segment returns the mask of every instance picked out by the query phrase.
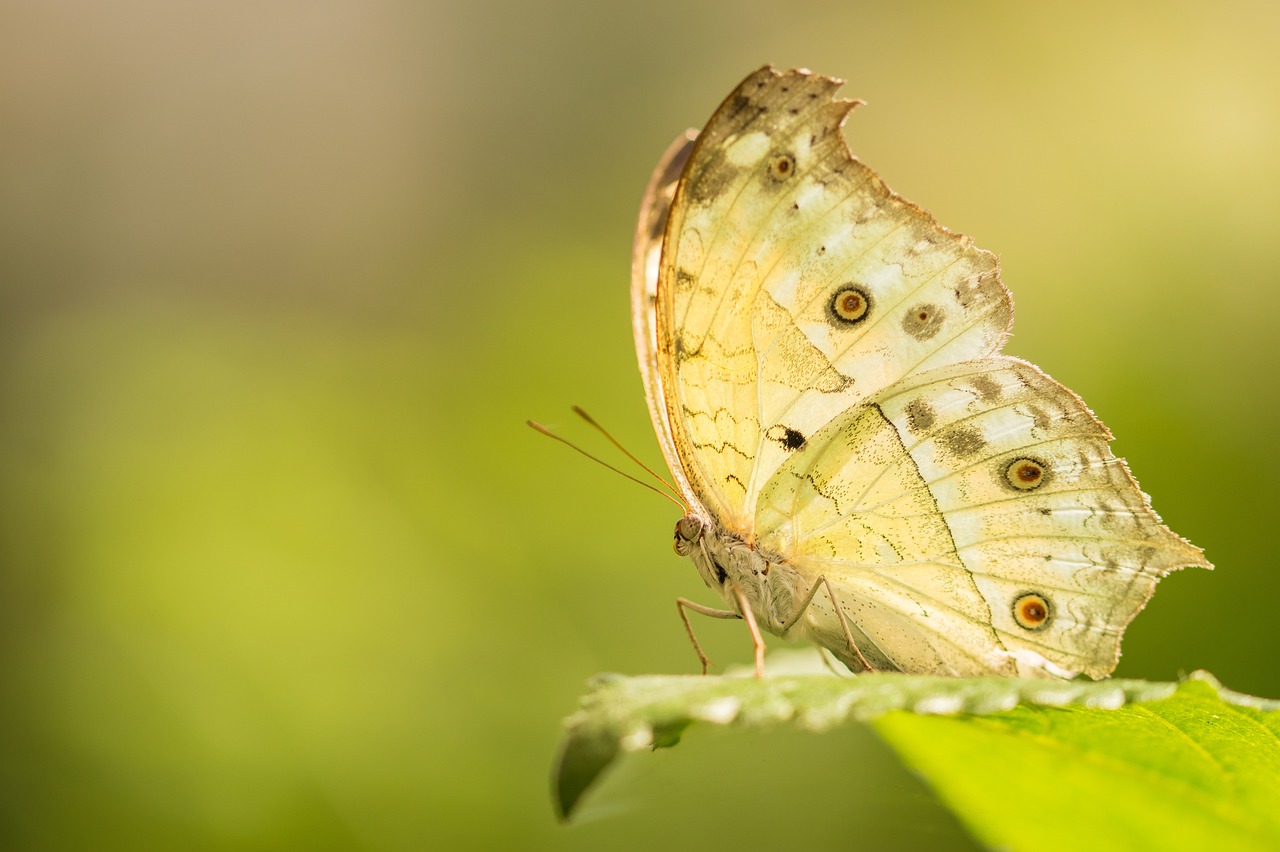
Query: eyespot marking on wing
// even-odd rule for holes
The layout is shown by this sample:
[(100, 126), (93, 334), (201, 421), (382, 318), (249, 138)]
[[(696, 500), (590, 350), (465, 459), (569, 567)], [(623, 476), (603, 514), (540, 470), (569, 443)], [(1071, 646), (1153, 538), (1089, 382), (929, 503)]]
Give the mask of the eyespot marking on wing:
[(905, 332), (918, 340), (925, 341), (931, 339), (939, 332), (945, 319), (945, 312), (935, 304), (920, 304), (909, 309), (903, 317), (902, 327)]
[(1049, 599), (1039, 593), (1031, 592), (1025, 592), (1017, 597), (1012, 603), (1012, 612), (1017, 625), (1030, 632), (1037, 632), (1042, 631), (1048, 627), (1053, 617), (1053, 609)]
[(1022, 492), (1032, 491), (1042, 486), (1050, 477), (1048, 468), (1040, 461), (1030, 458), (1019, 458), (1004, 467), (1000, 477), (1005, 484), (1017, 491)]
[(838, 326), (847, 326), (854, 325), (864, 320), (870, 312), (872, 303), (869, 295), (865, 288), (849, 283), (842, 286), (834, 295), (829, 305), (828, 314), (833, 323)]
[(782, 182), (793, 176), (796, 170), (796, 162), (794, 156), (786, 152), (772, 155), (769, 160), (769, 173), (771, 178), (778, 182)]

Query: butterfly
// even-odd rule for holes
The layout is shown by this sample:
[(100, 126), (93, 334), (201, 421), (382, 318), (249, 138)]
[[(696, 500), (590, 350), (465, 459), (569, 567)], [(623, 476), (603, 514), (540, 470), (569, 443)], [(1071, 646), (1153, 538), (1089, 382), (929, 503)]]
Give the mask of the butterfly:
[(1185, 566), (1211, 567), (1200, 550), (1165, 527), (1108, 441), (1113, 437), (1078, 396), (1026, 361), (1000, 354), (1012, 323), (1012, 303), (994, 257), (897, 194), (850, 153), (840, 128), (858, 101), (834, 97), (842, 81), (800, 69), (783, 73), (767, 66), (747, 77), (719, 107), (703, 130), (678, 137), (656, 167), (644, 195), (633, 252), (632, 301), (635, 343), (655, 431), (686, 511), (675, 527), (674, 545), (730, 607), (719, 611), (681, 599), (681, 616), (694, 639), (685, 610), (746, 619), (755, 637), (757, 675), (761, 672), (764, 632), (805, 636), (853, 670), (971, 676), (1106, 677), (1117, 664), (1122, 633), (1167, 573)]

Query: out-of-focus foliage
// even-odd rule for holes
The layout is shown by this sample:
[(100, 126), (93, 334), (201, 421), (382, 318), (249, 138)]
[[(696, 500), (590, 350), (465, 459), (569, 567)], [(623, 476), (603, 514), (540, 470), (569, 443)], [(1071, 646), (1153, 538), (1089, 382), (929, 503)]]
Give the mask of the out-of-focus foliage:
[[(869, 732), (689, 737), (680, 750), (623, 766), (569, 829), (556, 825), (546, 787), (559, 724), (592, 673), (694, 670), (671, 599), (705, 590), (669, 547), (672, 507), (526, 430), (532, 416), (594, 446), (600, 442), (565, 414), (578, 402), (646, 458), (657, 459), (631, 351), (626, 289), (632, 216), (652, 163), (678, 131), (701, 124), (731, 87), (759, 64), (803, 65), (850, 80), (844, 92), (870, 101), (846, 126), (852, 148), (897, 190), (1000, 255), (1019, 308), (1011, 348), (1081, 393), (1119, 437), (1116, 445), (1171, 526), (1204, 548), (1219, 570), (1172, 576), (1129, 631), (1119, 676), (1165, 679), (1202, 666), (1243, 692), (1280, 696), (1272, 620), (1259, 605), (1280, 591), (1270, 555), (1280, 464), (1268, 443), (1280, 406), (1273, 381), (1280, 274), (1280, 104), (1279, 11), (1270, 3), (1032, 6), (1014, 4), (502, 3), (12, 3), (0, 13), (0, 684), (0, 832), (6, 848), (304, 849), (769, 847), (846, 842), (964, 848), (963, 830)], [(710, 624), (700, 634), (719, 663), (748, 659), (740, 624)]]

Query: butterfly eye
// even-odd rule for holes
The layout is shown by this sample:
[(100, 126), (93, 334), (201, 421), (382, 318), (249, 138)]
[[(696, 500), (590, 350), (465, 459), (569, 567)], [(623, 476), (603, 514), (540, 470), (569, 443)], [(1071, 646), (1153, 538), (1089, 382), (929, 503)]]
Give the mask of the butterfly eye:
[(679, 520), (675, 526), (673, 547), (676, 553), (682, 556), (688, 555), (692, 550), (692, 546), (701, 537), (703, 529), (703, 521), (695, 515), (686, 515)]
[(772, 177), (778, 180), (784, 180), (792, 175), (795, 170), (795, 162), (793, 157), (788, 154), (782, 154), (775, 157), (770, 164), (770, 173)]
[(834, 296), (829, 306), (830, 315), (839, 324), (854, 324), (864, 320), (870, 310), (870, 300), (868, 294), (862, 288), (851, 286), (843, 286)]
[(1023, 458), (1014, 461), (1005, 469), (1004, 477), (1011, 486), (1020, 491), (1028, 491), (1036, 489), (1043, 484), (1047, 477), (1047, 472), (1043, 464), (1033, 459)]
[(1021, 595), (1014, 601), (1012, 610), (1016, 622), (1023, 628), (1029, 631), (1039, 631), (1047, 628), (1052, 616), (1052, 610), (1048, 599), (1038, 593), (1026, 593)]

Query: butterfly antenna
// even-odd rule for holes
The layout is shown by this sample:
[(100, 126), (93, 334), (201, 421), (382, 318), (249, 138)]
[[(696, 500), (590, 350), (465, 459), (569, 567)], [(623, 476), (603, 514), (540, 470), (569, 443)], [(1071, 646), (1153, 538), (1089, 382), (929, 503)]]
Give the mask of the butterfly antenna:
[(677, 505), (683, 511), (687, 513), (688, 507), (675, 497), (649, 483), (627, 473), (613, 465), (589, 453), (536, 421), (528, 420), (527, 424), (536, 431), (565, 445), (595, 462), (633, 482), (654, 492)]
[(672, 483), (668, 481), (629, 451), (597, 422), (580, 407), (575, 405), (572, 410), (590, 425), (598, 431), (620, 451), (678, 497), (679, 493)]

